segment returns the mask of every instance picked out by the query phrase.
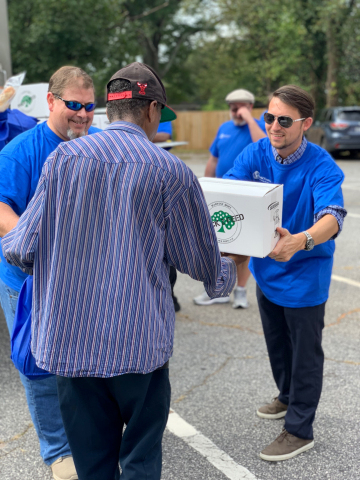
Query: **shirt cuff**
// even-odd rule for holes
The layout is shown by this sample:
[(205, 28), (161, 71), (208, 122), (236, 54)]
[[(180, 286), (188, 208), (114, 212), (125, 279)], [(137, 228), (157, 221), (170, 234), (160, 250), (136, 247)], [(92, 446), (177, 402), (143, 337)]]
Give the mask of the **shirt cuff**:
[(205, 289), (210, 298), (226, 297), (229, 296), (234, 288), (237, 281), (237, 268), (235, 262), (231, 259), (227, 257), (221, 257), (221, 273), (217, 281), (215, 288), (205, 285)]
[(314, 215), (314, 223), (318, 222), (322, 217), (328, 214), (329, 214), (333, 215), (336, 219), (338, 223), (339, 228), (338, 232), (329, 240), (333, 240), (336, 239), (341, 232), (343, 227), (343, 223), (345, 218), (347, 214), (347, 210), (342, 207), (335, 205), (329, 205), (329, 206), (320, 211)]

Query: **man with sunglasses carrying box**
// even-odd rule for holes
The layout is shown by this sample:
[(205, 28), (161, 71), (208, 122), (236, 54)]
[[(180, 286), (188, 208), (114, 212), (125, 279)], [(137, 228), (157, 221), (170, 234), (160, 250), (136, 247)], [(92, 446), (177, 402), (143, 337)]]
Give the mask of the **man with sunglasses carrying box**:
[(285, 417), (284, 429), (278, 438), (261, 452), (261, 458), (270, 461), (285, 460), (314, 447), (313, 423), (322, 388), (324, 354), (321, 346), (322, 330), (324, 326), (325, 304), (328, 297), (335, 246), (334, 239), (340, 234), (346, 213), (341, 188), (344, 174), (325, 150), (307, 141), (304, 135), (313, 122), (314, 101), (307, 92), (294, 85), (288, 85), (278, 89), (271, 95), (268, 112), (263, 115), (269, 137), (247, 147), (237, 158), (233, 167), (223, 178), (284, 184), (283, 228), (278, 228), (281, 238), (272, 253), (265, 259), (251, 258), (250, 267), (257, 283), (257, 298), (272, 370), (279, 394), (272, 403), (258, 409), (257, 413), (260, 418), (276, 419)]
[[(49, 82), (49, 90), (47, 96), (50, 113), (48, 121), (40, 124), (14, 138), (0, 153), (0, 237), (4, 236), (15, 227), (34, 194), (46, 159), (60, 143), (99, 131), (91, 126), (95, 105), (95, 94), (92, 79), (81, 68), (64, 66), (54, 73)], [(25, 390), (30, 413), (40, 442), (40, 453), (45, 463), (51, 466), (55, 480), (76, 480), (77, 476), (60, 413), (55, 376), (39, 380), (30, 380), (20, 374)], [(27, 276), (18, 267), (10, 265), (3, 257), (0, 248), (0, 299), (10, 334), (12, 330), (17, 300), (21, 287)]]

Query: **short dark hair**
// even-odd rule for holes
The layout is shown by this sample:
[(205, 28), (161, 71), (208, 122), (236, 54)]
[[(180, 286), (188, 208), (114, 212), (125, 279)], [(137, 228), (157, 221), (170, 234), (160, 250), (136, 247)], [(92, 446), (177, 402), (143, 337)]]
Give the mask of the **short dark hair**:
[(269, 96), (269, 103), (274, 98), (278, 98), (284, 103), (292, 107), (297, 109), (303, 118), (313, 118), (314, 114), (315, 104), (313, 97), (307, 92), (301, 88), (295, 85), (286, 85), (279, 88)]
[[(138, 124), (141, 120), (144, 109), (150, 105), (151, 100), (145, 99), (130, 98), (130, 99), (113, 100), (106, 103), (107, 112), (110, 122), (113, 122), (117, 120), (121, 120), (126, 117), (131, 117)], [(124, 91), (131, 91), (131, 82), (124, 79), (116, 79), (111, 82), (108, 87), (108, 93), (116, 93)], [(161, 109), (161, 105), (158, 101), (158, 108)]]
[(49, 80), (49, 84), (48, 91), (58, 95), (62, 96), (66, 88), (74, 85), (75, 84), (79, 84), (82, 88), (95, 90), (92, 78), (83, 70), (81, 68), (73, 66), (63, 66), (54, 73)]

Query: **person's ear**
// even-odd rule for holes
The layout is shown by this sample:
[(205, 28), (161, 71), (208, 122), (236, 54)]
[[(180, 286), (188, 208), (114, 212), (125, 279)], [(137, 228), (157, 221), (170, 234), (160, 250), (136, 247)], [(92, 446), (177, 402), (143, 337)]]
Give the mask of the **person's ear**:
[(157, 121), (157, 115), (158, 117), (157, 108), (158, 102), (155, 100), (150, 103), (148, 113), (148, 118), (150, 122), (151, 123), (155, 123), (153, 122)]
[(54, 108), (54, 106), (55, 98), (51, 92), (48, 92), (47, 95), (47, 100), (49, 111), (52, 112)]
[(305, 119), (303, 123), (303, 127), (304, 131), (307, 131), (311, 126), (313, 122), (313, 118), (309, 117)]

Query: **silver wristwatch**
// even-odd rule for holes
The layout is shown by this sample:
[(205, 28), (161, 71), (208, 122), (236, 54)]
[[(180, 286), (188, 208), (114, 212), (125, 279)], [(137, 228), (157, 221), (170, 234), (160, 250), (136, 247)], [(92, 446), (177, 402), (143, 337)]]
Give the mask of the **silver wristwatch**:
[(315, 245), (312, 236), (306, 231), (301, 232), (306, 236), (307, 239), (306, 242), (304, 249), (304, 250), (309, 251), (313, 249)]

